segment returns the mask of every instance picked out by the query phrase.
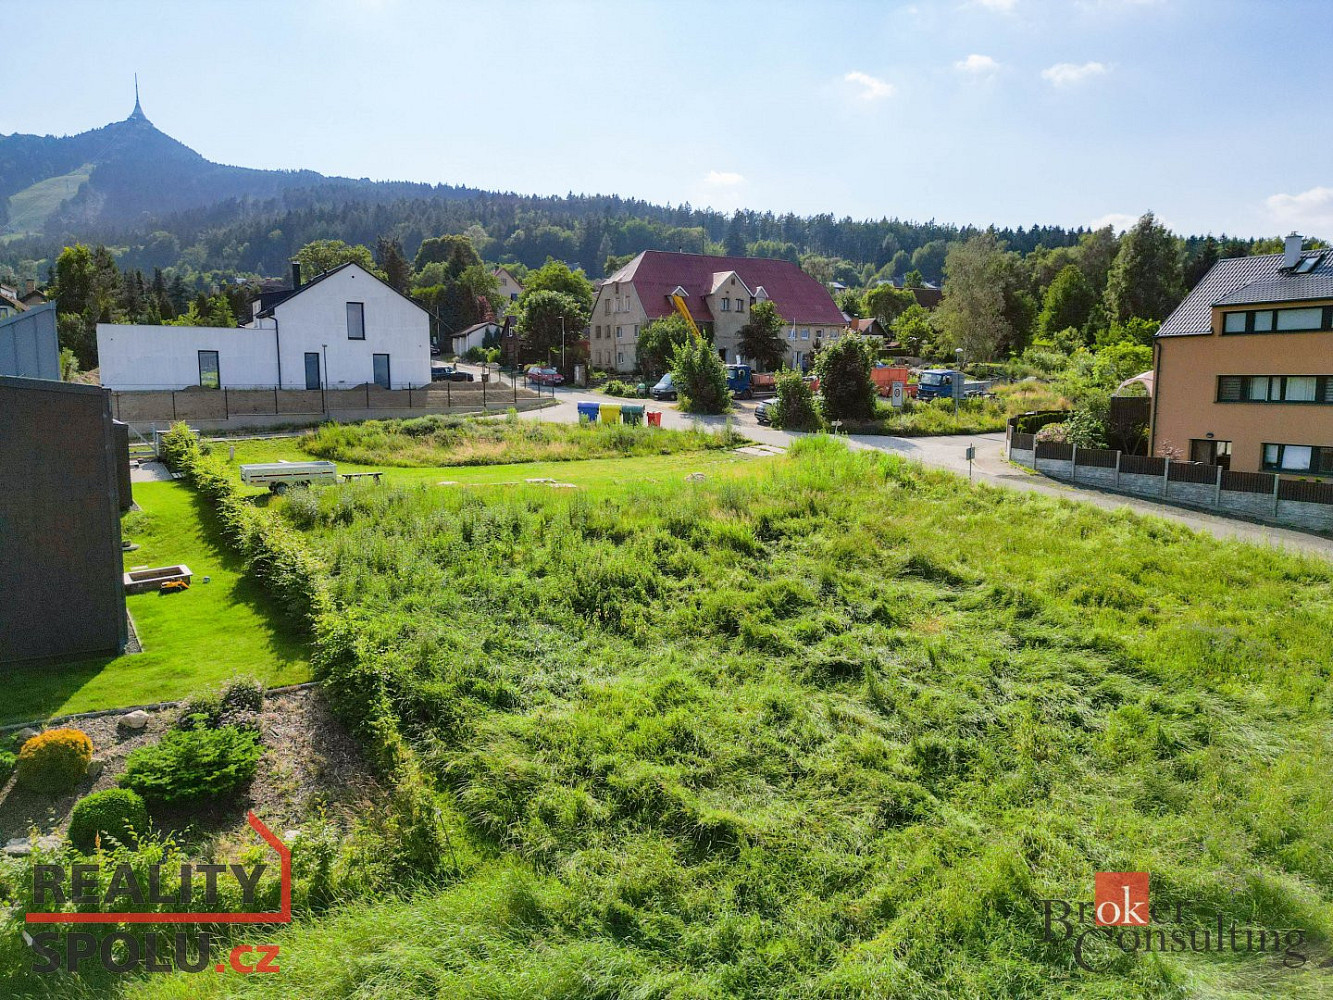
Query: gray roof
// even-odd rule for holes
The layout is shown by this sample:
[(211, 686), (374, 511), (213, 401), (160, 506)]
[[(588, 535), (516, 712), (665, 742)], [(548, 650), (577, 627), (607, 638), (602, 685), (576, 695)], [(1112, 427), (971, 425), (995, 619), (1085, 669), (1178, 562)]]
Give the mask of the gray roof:
[(1157, 337), (1202, 335), (1211, 334), (1211, 310), (1214, 305), (1235, 305), (1284, 302), (1333, 298), (1333, 253), (1313, 250), (1302, 257), (1326, 254), (1325, 258), (1307, 274), (1295, 274), (1282, 270), (1283, 254), (1230, 258), (1218, 261), (1160, 327)]

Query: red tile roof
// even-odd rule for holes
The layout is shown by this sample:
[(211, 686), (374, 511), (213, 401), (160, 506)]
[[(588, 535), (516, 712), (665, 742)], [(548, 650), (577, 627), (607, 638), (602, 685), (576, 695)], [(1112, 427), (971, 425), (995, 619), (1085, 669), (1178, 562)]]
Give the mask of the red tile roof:
[(695, 321), (712, 321), (712, 316), (705, 298), (712, 289), (714, 273), (734, 270), (752, 291), (761, 286), (784, 320), (789, 323), (841, 327), (845, 324), (841, 312), (826, 287), (791, 262), (777, 259), (717, 256), (649, 250), (641, 253), (614, 274), (606, 279), (606, 283), (631, 283), (649, 319), (668, 316), (674, 309), (667, 295), (679, 284), (689, 293), (686, 303)]

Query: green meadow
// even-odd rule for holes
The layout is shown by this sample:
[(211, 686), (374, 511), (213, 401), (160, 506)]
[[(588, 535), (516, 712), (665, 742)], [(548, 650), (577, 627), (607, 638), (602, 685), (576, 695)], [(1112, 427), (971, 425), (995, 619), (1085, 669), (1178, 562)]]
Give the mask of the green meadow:
[[(291, 494), (269, 506), (319, 559), (334, 608), (315, 624), (314, 668), (334, 704), (379, 760), (409, 761), (434, 801), (397, 830), (417, 851), (417, 877), (269, 934), (283, 948), (281, 975), (146, 977), (125, 995), (505, 998), (1230, 998), (1326, 996), (1333, 879), (1329, 634), (1333, 634), (1332, 570), (1324, 563), (1193, 534), (1170, 523), (968, 485), (960, 479), (814, 437), (736, 474), (687, 483), (682, 476), (603, 478), (575, 491), (489, 485), (442, 488), (422, 477)], [(1251, 927), (1303, 929), (1298, 956), (1130, 952), (1094, 938), (1079, 969), (1070, 943), (1043, 941), (1041, 899), (1091, 900), (1095, 871), (1151, 871), (1153, 908), (1184, 907), (1187, 928), (1212, 927), (1215, 914)]]

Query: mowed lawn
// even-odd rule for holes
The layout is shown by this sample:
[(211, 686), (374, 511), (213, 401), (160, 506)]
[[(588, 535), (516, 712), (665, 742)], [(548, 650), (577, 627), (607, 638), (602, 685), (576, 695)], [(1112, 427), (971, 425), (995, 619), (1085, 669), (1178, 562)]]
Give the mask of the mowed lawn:
[(70, 663), (26, 666), (7, 672), (9, 693), (0, 712), (0, 722), (36, 721), (54, 715), (179, 699), (239, 673), (255, 675), (271, 686), (309, 680), (308, 645), (300, 632), (279, 618), (262, 589), (244, 576), (241, 559), (225, 548), (208, 508), (181, 482), (135, 483), (134, 496), (143, 512), (130, 512), (122, 521), (123, 536), (141, 547), (125, 555), (125, 568), (186, 563), (195, 575), (189, 591), (167, 595), (152, 593), (130, 596), (127, 601), (144, 653)]

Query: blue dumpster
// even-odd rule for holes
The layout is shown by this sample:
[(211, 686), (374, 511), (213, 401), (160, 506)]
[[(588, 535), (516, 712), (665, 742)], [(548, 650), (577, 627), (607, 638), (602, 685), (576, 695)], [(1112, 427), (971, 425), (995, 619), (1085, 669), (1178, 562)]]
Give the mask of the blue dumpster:
[(623, 423), (633, 425), (638, 425), (642, 423), (644, 418), (645, 406), (637, 404), (623, 404), (621, 408), (621, 415)]
[(581, 401), (577, 403), (577, 409), (580, 422), (597, 422), (600, 404), (596, 402)]

